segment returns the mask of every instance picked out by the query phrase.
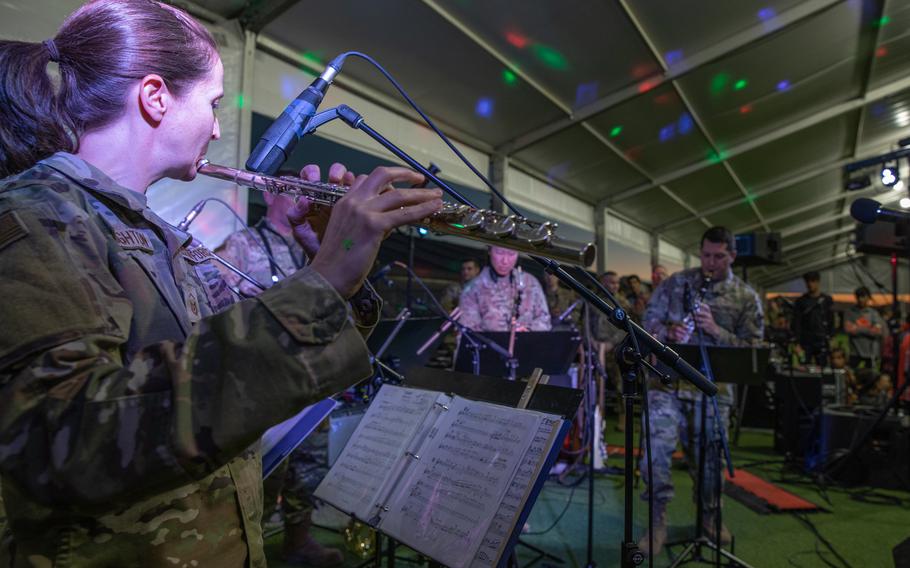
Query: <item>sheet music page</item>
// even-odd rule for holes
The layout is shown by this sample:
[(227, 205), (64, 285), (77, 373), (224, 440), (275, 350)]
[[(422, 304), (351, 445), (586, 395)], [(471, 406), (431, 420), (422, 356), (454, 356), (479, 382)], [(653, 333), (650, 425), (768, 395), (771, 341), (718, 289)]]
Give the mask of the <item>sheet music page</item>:
[(471, 562), (521, 461), (539, 428), (543, 414), (455, 397), (439, 418), (419, 451), (415, 466), (405, 472), (400, 487), (392, 496), (388, 504), (389, 508), (380, 525), (382, 531), (451, 568), (462, 568)]
[(392, 472), (399, 470), (395, 466), (401, 462), (409, 443), (423, 424), (441, 393), (384, 385), (380, 390), (334, 465), (315, 491), (314, 495), (344, 512), (352, 514), (364, 521), (369, 521), (378, 511), (376, 506), (385, 486), (394, 481), (391, 477)]
[(526, 501), (539, 474), (540, 468), (544, 465), (553, 441), (559, 430), (562, 420), (559, 416), (543, 415), (538, 428), (509, 486), (472, 562), (470, 567), (492, 567), (497, 565), (500, 557), (513, 531), (517, 517), (523, 509)]

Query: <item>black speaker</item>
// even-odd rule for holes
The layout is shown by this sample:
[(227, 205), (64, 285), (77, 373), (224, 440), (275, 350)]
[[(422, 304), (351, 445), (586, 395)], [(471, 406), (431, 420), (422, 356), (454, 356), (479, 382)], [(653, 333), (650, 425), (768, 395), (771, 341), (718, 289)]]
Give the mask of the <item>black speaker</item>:
[(856, 251), (866, 253), (890, 256), (894, 253), (901, 255), (906, 254), (908, 227), (907, 223), (876, 222), (871, 224), (858, 223), (856, 230)]
[(735, 235), (737, 257), (734, 264), (738, 266), (755, 266), (781, 263), (782, 259), (781, 234), (776, 232), (755, 232)]

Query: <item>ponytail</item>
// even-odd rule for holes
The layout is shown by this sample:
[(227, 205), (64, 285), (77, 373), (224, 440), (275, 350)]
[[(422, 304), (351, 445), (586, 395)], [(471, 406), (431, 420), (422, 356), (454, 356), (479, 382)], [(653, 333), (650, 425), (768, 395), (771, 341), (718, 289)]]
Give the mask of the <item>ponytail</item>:
[[(79, 138), (88, 130), (100, 128), (122, 116), (127, 94), (134, 82), (149, 74), (159, 74), (177, 96), (208, 74), (217, 55), (215, 40), (206, 29), (182, 10), (155, 0), (91, 0), (68, 16), (54, 39), (39, 43), (0, 40), (0, 179), (16, 174), (58, 151), (78, 152)], [(58, 61), (60, 73), (59, 91), (47, 71), (48, 62)]]
[(60, 108), (55, 88), (46, 66), (51, 60), (51, 53), (45, 44), (14, 41), (0, 41), (0, 179), (16, 174), (58, 151), (75, 151), (75, 141), (72, 135), (72, 125)]

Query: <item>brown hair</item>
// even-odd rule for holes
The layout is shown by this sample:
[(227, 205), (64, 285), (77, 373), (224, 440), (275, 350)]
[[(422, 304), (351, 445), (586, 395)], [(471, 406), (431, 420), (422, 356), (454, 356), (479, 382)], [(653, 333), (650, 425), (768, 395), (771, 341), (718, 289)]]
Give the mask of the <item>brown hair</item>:
[[(17, 173), (57, 151), (77, 152), (80, 136), (87, 131), (105, 126), (122, 113), (131, 84), (149, 74), (159, 74), (177, 97), (209, 72), (217, 52), (215, 41), (205, 28), (183, 11), (153, 0), (95, 0), (85, 4), (68, 16), (53, 40), (44, 42), (0, 41), (0, 178)], [(59, 62), (60, 87), (56, 90), (46, 67), (53, 60)]]

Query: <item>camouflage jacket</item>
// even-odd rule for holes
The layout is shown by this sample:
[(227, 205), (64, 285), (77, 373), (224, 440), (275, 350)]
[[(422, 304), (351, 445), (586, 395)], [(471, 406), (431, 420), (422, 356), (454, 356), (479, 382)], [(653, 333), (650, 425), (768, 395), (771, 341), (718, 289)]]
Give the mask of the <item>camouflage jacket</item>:
[[(746, 283), (730, 271), (724, 280), (714, 282), (702, 300), (710, 307), (715, 322), (722, 329), (716, 338), (704, 333), (705, 344), (723, 346), (750, 346), (759, 344), (763, 338), (764, 319), (762, 305), (756, 292)], [(703, 280), (700, 266), (677, 272), (662, 282), (654, 292), (645, 312), (642, 324), (645, 329), (661, 341), (667, 341), (667, 332), (671, 323), (683, 323), (687, 316), (684, 298), (687, 283), (694, 302), (702, 288)], [(718, 401), (727, 402), (732, 401), (732, 388), (722, 388)], [(694, 332), (689, 340), (690, 344), (698, 344), (698, 336)], [(697, 369), (701, 366), (699, 361), (690, 361)], [(680, 385), (683, 390), (689, 390), (688, 382)], [(723, 377), (715, 377), (721, 382)]]
[[(613, 344), (611, 348), (616, 348), (625, 338), (627, 332), (614, 326), (605, 315), (597, 311), (592, 311), (595, 315), (595, 324), (592, 326), (594, 337), (597, 341)], [(614, 295), (619, 305), (627, 314), (631, 314), (632, 307), (626, 298), (619, 293)]]
[(371, 372), (365, 342), (353, 325), (347, 305), (318, 273), (304, 269), (255, 298), (234, 303), (227, 285), (207, 259), (211, 253), (149, 211), (144, 196), (124, 188), (74, 155), (59, 153), (0, 183), (0, 322), (0, 474), (5, 505), (16, 542), (16, 566), (151, 565), (200, 566), (265, 566), (261, 535), (262, 473), (257, 441), (266, 429), (298, 412), (300, 408), (343, 388)]
[(519, 291), (521, 296), (518, 312), (517, 324), (531, 331), (547, 331), (551, 329), (550, 315), (541, 285), (533, 275), (516, 269), (507, 277), (498, 277), (490, 267), (485, 267), (478, 276), (473, 279), (466, 285), (459, 302), (462, 312), (460, 323), (475, 331), (509, 331)]
[[(554, 290), (546, 289), (544, 292), (552, 322), (555, 326), (557, 319), (579, 299), (577, 295), (572, 291), (560, 285)], [(576, 328), (580, 327), (581, 317), (583, 306), (580, 302), (562, 323), (574, 325)]]
[(463, 285), (459, 282), (453, 282), (447, 285), (441, 297), (440, 302), (444, 309), (449, 312), (459, 305), (460, 297), (463, 290)]
[[(274, 281), (272, 276), (282, 279), (303, 267), (306, 263), (306, 256), (302, 248), (292, 236), (285, 237), (279, 233), (264, 216), (255, 226), (232, 233), (216, 251), (220, 256), (268, 288)], [(229, 285), (237, 287), (247, 296), (254, 296), (261, 292), (258, 288), (228, 269), (221, 267), (223, 276)], [(278, 266), (274, 268), (266, 253), (267, 249)]]

